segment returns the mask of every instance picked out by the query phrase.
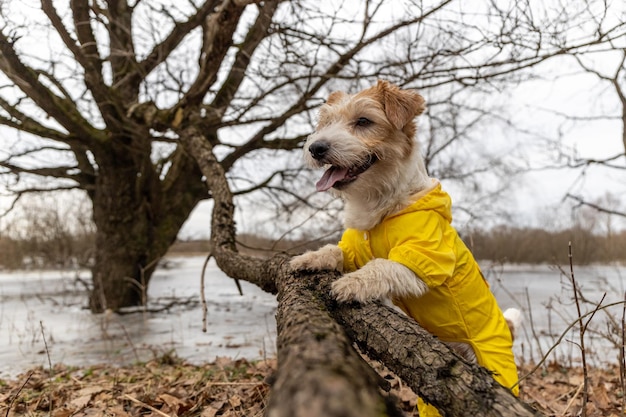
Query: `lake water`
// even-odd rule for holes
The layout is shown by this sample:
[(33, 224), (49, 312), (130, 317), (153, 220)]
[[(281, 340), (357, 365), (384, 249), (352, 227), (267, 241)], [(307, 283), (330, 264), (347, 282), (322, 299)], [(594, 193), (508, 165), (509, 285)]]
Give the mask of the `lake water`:
[[(569, 265), (563, 267), (542, 265), (523, 266), (509, 265), (490, 265), (483, 262), (482, 269), (502, 309), (514, 306), (523, 312), (524, 322), (522, 334), (517, 337), (515, 344), (515, 352), (519, 361), (531, 361), (536, 363), (556, 345), (549, 356), (549, 360), (575, 365), (580, 363), (581, 355), (579, 326), (568, 328), (578, 317)], [(582, 321), (586, 327), (584, 339), (586, 356), (590, 364), (599, 365), (617, 363), (622, 342), (622, 322), (626, 283), (626, 267), (618, 265), (602, 265), (600, 266), (574, 266), (573, 276), (579, 289), (579, 304), (582, 317), (596, 310), (596, 314), (589, 315)], [(605, 307), (613, 303), (619, 303), (617, 306)]]
[[(176, 300), (178, 304), (163, 312), (141, 312), (123, 315), (93, 315), (85, 308), (86, 294), (80, 280), (88, 279), (88, 272), (17, 272), (0, 274), (0, 377), (13, 376), (32, 366), (48, 366), (48, 356), (52, 364), (85, 365), (100, 363), (116, 365), (146, 360), (165, 353), (173, 352), (193, 363), (212, 361), (218, 356), (243, 357), (251, 359), (275, 356), (275, 320), (276, 298), (242, 281), (244, 296), (239, 295), (234, 282), (219, 270), (212, 261), (208, 266), (206, 280), (206, 297), (208, 305), (207, 332), (202, 333), (202, 316), (199, 298), (202, 257), (169, 258), (169, 268), (155, 271), (149, 289), (149, 309), (158, 309)], [(517, 307), (523, 311), (525, 323), (514, 348), (519, 361), (539, 360), (577, 315), (569, 278), (552, 266), (519, 266), (482, 264), (483, 270), (502, 308)], [(603, 304), (623, 299), (626, 268), (617, 266), (576, 267), (575, 275), (586, 301), (582, 303), (583, 313), (594, 309), (604, 292), (608, 293)], [(585, 339), (588, 357), (592, 363), (599, 364), (616, 361), (620, 337), (622, 307), (618, 306), (598, 312), (588, 327)], [(576, 364), (579, 359), (578, 332), (576, 328), (567, 333), (564, 339), (552, 353), (549, 359)]]
[(243, 297), (239, 294), (234, 282), (219, 270), (214, 262), (209, 263), (205, 278), (205, 292), (208, 310), (206, 334), (202, 332), (202, 315), (200, 301), (200, 278), (204, 257), (169, 258), (169, 268), (156, 270), (148, 290), (149, 309), (157, 309), (177, 300), (180, 304), (166, 311), (156, 313), (144, 312), (123, 315), (107, 314), (93, 315), (85, 308), (86, 298), (84, 287), (76, 278), (87, 279), (89, 273), (45, 272), (0, 273), (0, 377), (16, 374), (30, 367), (40, 365), (48, 367), (48, 351), (52, 364), (85, 365), (100, 363), (122, 364), (145, 360), (172, 351), (193, 363), (212, 361), (219, 356), (254, 358), (272, 357), (276, 355), (275, 343), (276, 327), (275, 320), (276, 298), (243, 281)]

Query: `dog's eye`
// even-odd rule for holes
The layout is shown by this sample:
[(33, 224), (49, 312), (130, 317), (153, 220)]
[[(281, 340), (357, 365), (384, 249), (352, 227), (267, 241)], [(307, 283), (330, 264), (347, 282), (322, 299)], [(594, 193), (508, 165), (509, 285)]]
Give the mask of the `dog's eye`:
[(372, 124), (372, 121), (364, 117), (361, 117), (356, 120), (356, 126), (362, 127), (366, 127)]

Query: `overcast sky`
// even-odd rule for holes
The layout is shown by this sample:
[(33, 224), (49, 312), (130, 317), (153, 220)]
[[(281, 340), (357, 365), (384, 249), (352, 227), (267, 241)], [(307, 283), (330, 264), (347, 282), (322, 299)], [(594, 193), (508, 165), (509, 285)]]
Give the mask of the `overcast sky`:
[[(550, 140), (560, 139), (566, 152), (580, 157), (601, 159), (625, 152), (621, 141), (622, 127), (619, 120), (612, 119), (567, 121), (559, 114), (566, 114), (582, 118), (615, 117), (621, 111), (615, 94), (607, 83), (590, 74), (581, 74), (581, 69), (572, 58), (565, 58), (560, 61), (539, 67), (542, 80), (524, 82), (518, 88), (504, 93), (508, 100), (506, 110), (517, 127), (528, 132), (523, 134), (515, 130), (485, 128), (484, 146), (491, 146), (496, 143), (517, 143), (526, 139), (536, 142), (534, 146), (528, 146), (525, 152), (528, 162), (535, 170), (515, 179), (504, 202), (515, 223), (523, 225), (545, 226), (546, 221), (553, 225), (560, 221), (565, 227), (571, 220), (571, 202), (564, 199), (569, 192), (590, 200), (610, 193), (621, 200), (621, 207), (616, 207), (626, 212), (626, 170), (610, 169), (595, 166), (585, 171), (562, 169), (544, 169), (554, 162), (553, 155), (547, 148), (538, 146), (540, 136)], [(201, 203), (181, 231), (181, 237), (207, 237), (209, 232), (210, 203)], [(609, 74), (616, 70), (616, 57), (604, 56), (592, 63), (594, 67)], [(468, 190), (444, 182), (454, 201), (466, 200)], [(240, 215), (237, 223), (244, 229), (252, 226), (255, 222)], [(626, 169), (626, 156), (615, 162)], [(49, 52), (47, 42), (42, 42), (41, 47)], [(459, 215), (458, 226), (463, 226), (463, 216)], [(262, 211), (252, 211), (257, 215), (264, 216)], [(314, 191), (314, 182), (310, 182), (310, 190)], [(496, 224), (504, 219), (493, 219)]]

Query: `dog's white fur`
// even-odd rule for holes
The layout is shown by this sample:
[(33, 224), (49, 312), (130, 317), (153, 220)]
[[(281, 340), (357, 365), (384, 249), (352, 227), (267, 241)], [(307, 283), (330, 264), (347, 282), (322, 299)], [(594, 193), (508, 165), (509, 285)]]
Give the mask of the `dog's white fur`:
[(509, 308), (503, 312), (503, 315), (511, 332), (512, 337), (514, 341), (517, 333), (521, 327), (523, 321), (523, 317), (521, 311), (515, 308)]
[[(304, 149), (306, 163), (312, 167), (331, 166), (352, 167), (364, 164), (371, 155), (376, 155), (378, 161), (345, 187), (331, 190), (345, 201), (344, 222), (346, 227), (361, 230), (371, 229), (385, 217), (409, 205), (413, 196), (432, 185), (414, 138), (415, 129), (414, 118), (424, 111), (424, 99), (414, 91), (402, 90), (382, 80), (374, 87), (352, 96), (339, 92), (333, 93), (321, 110), (318, 128), (307, 140)], [(375, 259), (356, 271), (347, 274), (332, 284), (332, 293), (340, 301), (367, 301), (398, 296), (421, 296), (428, 290), (427, 285), (405, 266), (385, 259)], [(333, 245), (328, 245), (317, 251), (308, 252), (293, 259), (290, 266), (294, 269), (316, 270), (327, 269), (342, 271), (343, 259), (341, 249)], [(310, 146), (319, 141), (327, 142), (331, 147), (323, 159), (315, 159), (310, 152)], [(354, 124), (362, 116), (372, 121), (372, 125), (361, 129)]]
[[(400, 89), (385, 82), (380, 82), (377, 86), (352, 96), (339, 92), (332, 93), (320, 112), (320, 121), (317, 129), (307, 140), (304, 147), (304, 156), (306, 164), (313, 167), (336, 165), (347, 167), (360, 165), (373, 153), (380, 159), (377, 163), (359, 176), (359, 180), (340, 190), (331, 191), (345, 201), (344, 222), (346, 227), (361, 230), (371, 229), (386, 216), (408, 205), (411, 196), (431, 185), (418, 146), (413, 137), (415, 130), (414, 117), (422, 113), (425, 107), (423, 98), (415, 92)], [(329, 142), (331, 146), (329, 153), (323, 160), (315, 160), (309, 151), (310, 145), (321, 140)], [(366, 117), (378, 126), (374, 129), (355, 129), (354, 122), (360, 117)], [(389, 113), (394, 111), (405, 112), (405, 117), (398, 120), (390, 120)], [(393, 97), (401, 102), (388, 105), (379, 101)]]
[[(432, 181), (427, 174), (418, 144), (414, 138), (416, 129), (414, 118), (423, 112), (425, 107), (423, 98), (414, 91), (402, 89), (380, 80), (377, 85), (354, 95), (337, 92), (330, 95), (325, 105), (321, 108), (319, 122), (316, 130), (307, 140), (304, 147), (305, 162), (312, 167), (334, 167), (338, 170), (352, 169), (359, 174), (343, 182), (337, 182), (331, 192), (345, 200), (344, 227), (367, 231), (380, 223), (386, 216), (395, 213), (408, 206), (432, 187)], [(397, 262), (379, 258), (371, 261), (358, 270), (346, 274), (332, 284), (332, 294), (339, 301), (355, 300), (360, 302), (397, 297), (420, 296), (428, 292), (428, 287), (412, 270)], [(316, 251), (307, 252), (292, 259), (290, 264), (293, 270), (335, 270), (343, 272), (343, 253), (337, 245), (327, 245)], [(461, 343), (454, 348), (468, 358), (475, 356), (468, 345)], [(326, 190), (331, 182), (320, 180), (322, 190)], [(376, 161), (370, 167), (368, 163), (374, 157)], [(322, 144), (324, 149), (315, 149)], [(369, 166), (361, 173), (363, 166)]]

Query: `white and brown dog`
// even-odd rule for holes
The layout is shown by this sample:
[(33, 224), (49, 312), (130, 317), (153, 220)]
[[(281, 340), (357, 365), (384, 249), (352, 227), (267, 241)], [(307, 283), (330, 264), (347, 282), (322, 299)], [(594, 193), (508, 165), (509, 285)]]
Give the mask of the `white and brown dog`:
[[(477, 362), (494, 372), (494, 377), (505, 386), (513, 387), (517, 381), (517, 373), (511, 349), (513, 328), (509, 328), (476, 262), (451, 225), (450, 199), (436, 180), (429, 178), (415, 138), (416, 125), (413, 119), (425, 110), (425, 101), (416, 91), (402, 89), (385, 81), (379, 81), (377, 85), (353, 95), (340, 92), (333, 92), (320, 110), (317, 128), (306, 141), (304, 152), (307, 166), (327, 168), (317, 185), (318, 192), (330, 190), (345, 201), (345, 231), (339, 245), (327, 245), (318, 250), (295, 257), (290, 266), (297, 270), (337, 270), (345, 274), (332, 284), (332, 293), (338, 301), (365, 301), (389, 299), (429, 331), (450, 344), (470, 346)], [(511, 318), (519, 317), (519, 311), (510, 311)]]

